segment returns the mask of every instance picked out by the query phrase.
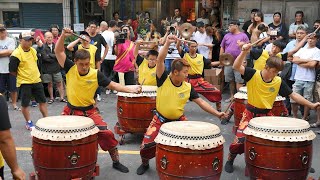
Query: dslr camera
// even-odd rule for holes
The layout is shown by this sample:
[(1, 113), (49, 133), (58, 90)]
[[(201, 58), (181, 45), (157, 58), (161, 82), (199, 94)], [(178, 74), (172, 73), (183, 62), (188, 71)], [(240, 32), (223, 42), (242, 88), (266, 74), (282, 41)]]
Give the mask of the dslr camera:
[(127, 36), (127, 31), (125, 28), (123, 32), (119, 31), (115, 32), (115, 34), (116, 44), (121, 44), (125, 43), (125, 40)]

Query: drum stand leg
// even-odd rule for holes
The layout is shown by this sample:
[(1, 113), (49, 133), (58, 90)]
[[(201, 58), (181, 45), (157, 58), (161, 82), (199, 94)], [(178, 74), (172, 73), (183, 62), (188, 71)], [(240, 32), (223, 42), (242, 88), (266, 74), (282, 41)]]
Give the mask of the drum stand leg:
[(119, 144), (122, 145), (124, 144), (124, 141), (126, 132), (123, 130), (121, 128), (119, 124), (119, 123), (118, 121), (114, 127), (114, 132), (119, 135), (120, 139), (119, 140)]

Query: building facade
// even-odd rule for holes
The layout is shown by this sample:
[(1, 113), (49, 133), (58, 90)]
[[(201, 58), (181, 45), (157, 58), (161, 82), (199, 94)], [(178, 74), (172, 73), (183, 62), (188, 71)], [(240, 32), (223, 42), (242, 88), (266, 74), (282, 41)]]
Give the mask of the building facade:
[(112, 19), (112, 13), (118, 11), (121, 19), (134, 19), (136, 11), (146, 11), (150, 12), (152, 18), (157, 25), (163, 17), (169, 17), (174, 15), (174, 8), (178, 7), (181, 8), (182, 15), (186, 17), (190, 20), (194, 20), (202, 8), (207, 8), (207, 11), (216, 16), (222, 24), (222, 27), (226, 29), (230, 19), (238, 19), (243, 22), (249, 19), (251, 9), (256, 8), (261, 10), (265, 15), (265, 21), (272, 21), (272, 14), (277, 11), (282, 13), (283, 22), (288, 26), (294, 21), (294, 13), (298, 10), (302, 10), (305, 14), (305, 22), (311, 25), (316, 19), (320, 19), (320, 1), (318, 0), (230, 0), (141, 0), (109, 0), (109, 5), (104, 8), (98, 6), (97, 0), (8, 0), (0, 0), (0, 23), (4, 23), (9, 27), (48, 28), (52, 24), (57, 24), (62, 27), (68, 26), (70, 27), (75, 23), (87, 23), (92, 20), (99, 22), (103, 20), (108, 20)]

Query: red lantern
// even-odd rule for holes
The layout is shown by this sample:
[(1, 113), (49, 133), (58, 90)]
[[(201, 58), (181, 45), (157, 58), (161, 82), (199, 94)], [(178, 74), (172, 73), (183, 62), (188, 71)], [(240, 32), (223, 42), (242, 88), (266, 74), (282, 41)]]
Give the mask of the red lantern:
[(96, 0), (98, 1), (98, 5), (103, 8), (108, 6), (109, 2), (109, 0)]

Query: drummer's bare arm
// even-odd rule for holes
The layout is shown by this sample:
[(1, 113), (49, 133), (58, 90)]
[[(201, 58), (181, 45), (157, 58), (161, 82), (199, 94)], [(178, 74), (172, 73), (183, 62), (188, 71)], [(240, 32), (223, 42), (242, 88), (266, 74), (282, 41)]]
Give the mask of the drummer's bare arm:
[(143, 40), (137, 40), (136, 43), (134, 53), (134, 57), (137, 58), (139, 50), (140, 45), (142, 41)]
[(291, 98), (297, 103), (301, 105), (307, 106), (308, 107), (312, 109), (316, 109), (320, 104), (320, 102), (314, 103), (311, 102), (307, 100), (299, 94), (294, 92), (290, 94), (289, 97)]
[(58, 61), (61, 67), (63, 68), (65, 63), (66, 57), (64, 45), (64, 41), (66, 37), (71, 35), (73, 31), (71, 29), (67, 28), (63, 29), (62, 33), (56, 44), (55, 49), (55, 54)]
[(119, 92), (134, 93), (140, 93), (141, 91), (141, 86), (137, 85), (138, 86), (124, 86), (118, 83), (111, 81), (109, 85), (107, 87), (108, 89), (115, 90)]
[(201, 98), (198, 98), (191, 100), (196, 103), (199, 106), (205, 111), (219, 118), (223, 117), (226, 114), (223, 112), (219, 112), (215, 109), (209, 104)]
[(80, 42), (80, 38), (77, 39), (69, 44), (67, 47), (68, 50), (70, 51), (74, 51), (74, 47)]
[(164, 62), (167, 55), (170, 44), (175, 42), (176, 40), (176, 36), (172, 35), (168, 35), (166, 41), (164, 45), (161, 49), (157, 60), (156, 69), (156, 73), (158, 78), (161, 78), (162, 75), (165, 70), (165, 67)]
[(249, 44), (244, 45), (242, 46), (242, 50), (240, 54), (238, 56), (234, 62), (233, 67), (233, 69), (237, 71), (241, 74), (244, 75), (245, 69), (245, 67), (243, 65), (243, 61), (245, 61), (247, 55), (250, 50), (251, 46), (250, 42)]

